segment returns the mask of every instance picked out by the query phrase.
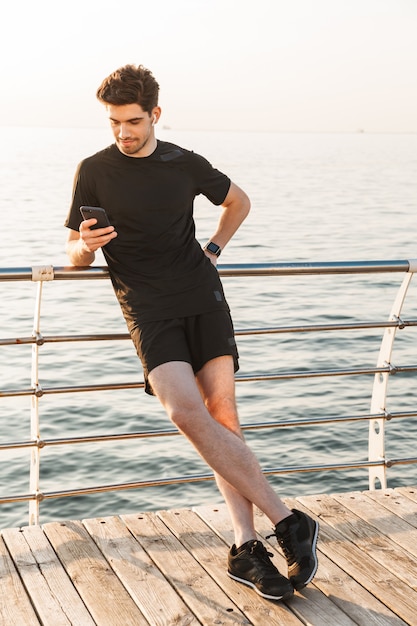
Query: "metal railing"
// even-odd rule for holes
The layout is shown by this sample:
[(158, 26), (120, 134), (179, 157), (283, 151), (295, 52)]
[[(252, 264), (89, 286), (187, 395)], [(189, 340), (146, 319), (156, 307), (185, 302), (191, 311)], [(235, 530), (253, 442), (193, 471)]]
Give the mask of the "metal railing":
[[(417, 325), (417, 320), (403, 320), (401, 313), (411, 279), (417, 268), (417, 260), (351, 262), (242, 264), (218, 266), (221, 277), (233, 277), (354, 274), (403, 273), (404, 277), (393, 304), (387, 321), (363, 321), (348, 323), (297, 325), (256, 328), (236, 331), (236, 335), (255, 335), (285, 333), (305, 333), (340, 330), (382, 329), (383, 335), (376, 367), (354, 367), (335, 369), (315, 369), (262, 374), (248, 376), (236, 375), (236, 383), (307, 378), (375, 375), (369, 415), (336, 415), (317, 418), (243, 424), (242, 428), (245, 432), (260, 429), (278, 429), (309, 425), (369, 421), (369, 452), (367, 461), (270, 468), (264, 469), (265, 475), (368, 468), (370, 489), (387, 486), (386, 469), (395, 465), (417, 463), (417, 458), (385, 459), (385, 424), (387, 420), (416, 417), (417, 411), (389, 413), (386, 408), (387, 387), (390, 375), (417, 371), (417, 364), (394, 366), (390, 363), (396, 330)], [(32, 345), (32, 366), (31, 387), (0, 390), (0, 398), (27, 396), (31, 398), (31, 430), (29, 439), (0, 443), (0, 451), (26, 448), (31, 450), (29, 493), (0, 496), (0, 504), (29, 501), (29, 524), (39, 523), (39, 505), (43, 500), (160, 485), (176, 484), (213, 480), (213, 474), (199, 474), (125, 483), (120, 483), (45, 492), (40, 489), (40, 453), (43, 448), (70, 444), (95, 443), (133, 439), (171, 437), (179, 435), (175, 428), (141, 432), (43, 439), (40, 433), (39, 402), (44, 395), (142, 388), (143, 382), (130, 382), (45, 387), (39, 383), (39, 362), (41, 346), (50, 343), (58, 343), (129, 339), (128, 333), (60, 335), (43, 336), (40, 327), (43, 282), (48, 281), (109, 279), (107, 267), (91, 267), (85, 268), (39, 266), (31, 268), (0, 268), (0, 282), (13, 281), (36, 281), (37, 291), (32, 336), (0, 338), (0, 347)]]

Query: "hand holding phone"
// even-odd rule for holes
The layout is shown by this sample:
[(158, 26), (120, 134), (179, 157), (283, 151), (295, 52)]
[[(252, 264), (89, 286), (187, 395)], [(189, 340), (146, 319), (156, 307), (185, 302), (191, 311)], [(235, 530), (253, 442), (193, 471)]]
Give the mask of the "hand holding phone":
[(100, 207), (80, 206), (80, 211), (84, 220), (87, 220), (93, 218), (97, 219), (97, 223), (90, 227), (91, 230), (101, 228), (105, 228), (111, 225), (109, 221), (108, 217), (104, 209)]

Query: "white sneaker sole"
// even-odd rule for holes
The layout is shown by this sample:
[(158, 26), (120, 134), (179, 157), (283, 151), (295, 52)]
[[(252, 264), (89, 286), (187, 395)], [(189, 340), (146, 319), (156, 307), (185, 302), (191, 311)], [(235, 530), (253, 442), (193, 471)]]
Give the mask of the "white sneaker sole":
[(245, 579), (242, 579), (232, 574), (228, 571), (228, 575), (234, 580), (238, 582), (242, 583), (254, 589), (258, 595), (266, 599), (275, 600), (279, 600), (286, 599), (290, 598), (293, 594), (293, 590), (289, 591), (281, 596), (278, 596), (267, 594), (259, 590), (255, 585), (255, 584)]

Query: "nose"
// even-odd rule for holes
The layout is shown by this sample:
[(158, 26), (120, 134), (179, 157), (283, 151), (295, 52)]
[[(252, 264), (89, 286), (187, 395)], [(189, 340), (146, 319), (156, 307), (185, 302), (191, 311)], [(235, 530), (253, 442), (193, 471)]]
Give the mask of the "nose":
[(128, 124), (121, 123), (119, 129), (119, 138), (121, 139), (125, 139), (129, 137), (130, 135)]

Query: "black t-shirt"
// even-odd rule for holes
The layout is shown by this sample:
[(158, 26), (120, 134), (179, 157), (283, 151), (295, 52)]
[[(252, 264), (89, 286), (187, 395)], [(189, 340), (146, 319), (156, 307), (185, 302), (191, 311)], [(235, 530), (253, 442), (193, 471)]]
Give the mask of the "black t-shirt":
[(148, 321), (190, 316), (221, 308), (228, 309), (217, 270), (205, 255), (195, 237), (195, 226), (193, 216), (193, 203), (196, 196), (203, 193), (214, 205), (221, 205), (230, 189), (230, 179), (214, 168), (201, 156), (170, 143), (158, 141), (156, 150), (149, 157), (135, 158), (124, 155), (114, 144), (81, 162), (76, 172), (72, 203), (65, 225), (77, 231), (82, 220), (79, 209), (81, 205), (100, 206), (105, 209), (118, 234), (103, 250), (116, 294), (129, 325)]

